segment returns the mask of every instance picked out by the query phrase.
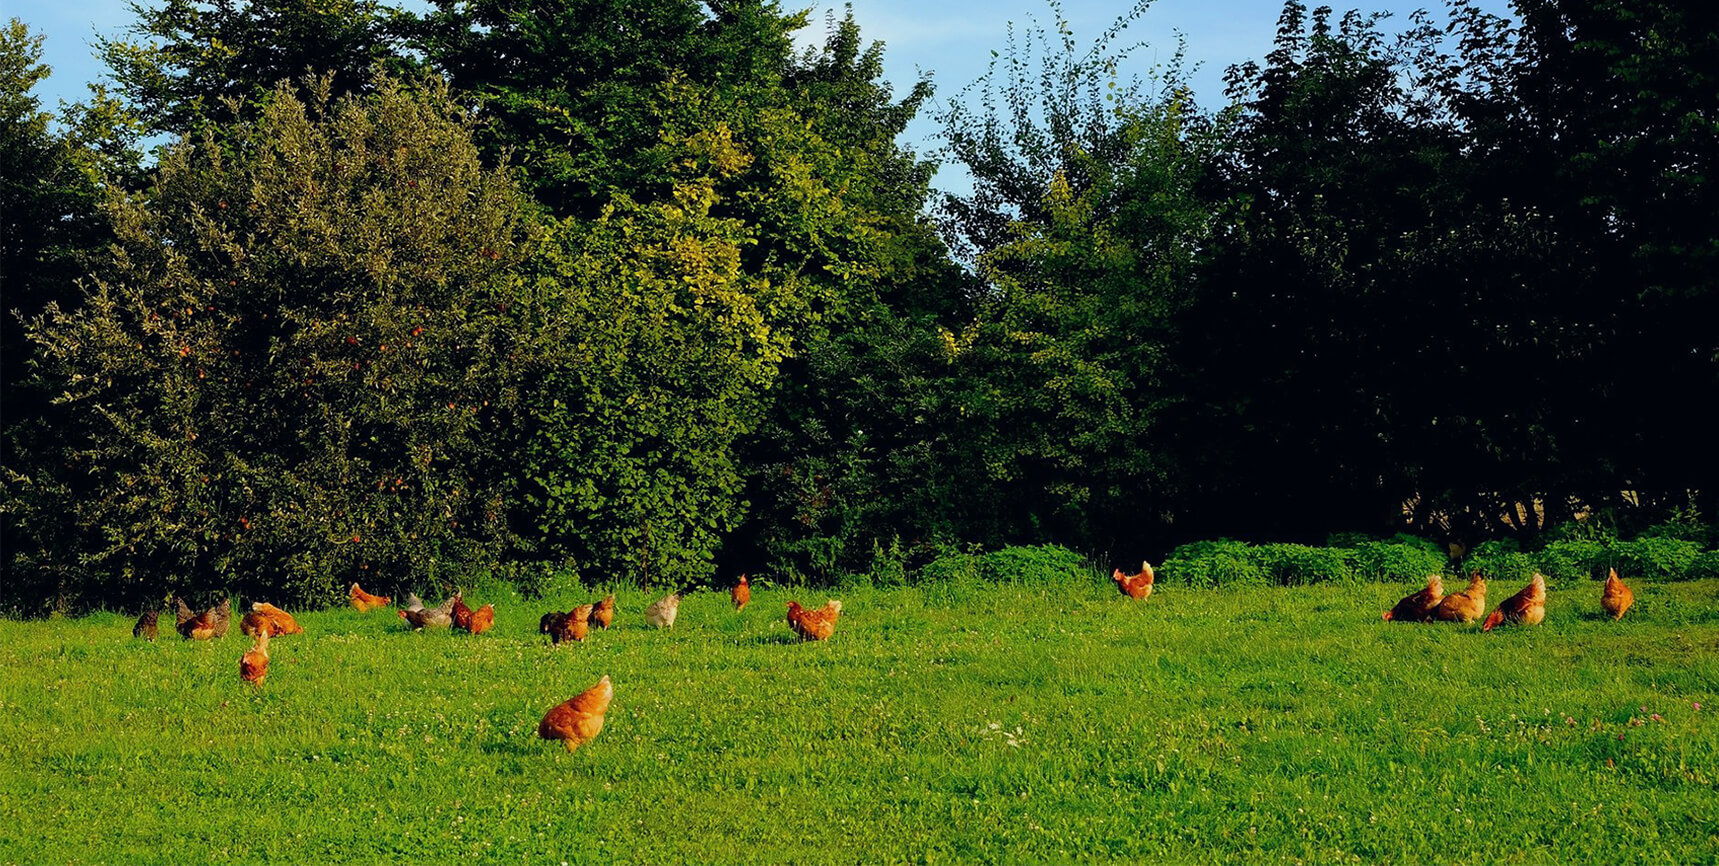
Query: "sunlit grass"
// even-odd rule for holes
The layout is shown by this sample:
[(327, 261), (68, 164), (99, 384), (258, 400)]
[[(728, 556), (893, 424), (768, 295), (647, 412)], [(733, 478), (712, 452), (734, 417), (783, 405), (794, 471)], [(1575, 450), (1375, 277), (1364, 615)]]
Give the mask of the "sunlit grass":
[[(300, 613), (306, 633), (274, 640), (269, 680), (259, 689), (238, 681), (239, 635), (211, 643), (133, 641), (128, 616), (0, 624), (0, 861), (235, 862), (261, 861), (790, 862), (1189, 860), (1684, 862), (1719, 859), (1719, 582), (1637, 585), (1638, 607), (1617, 624), (1598, 615), (1599, 584), (1553, 585), (1544, 626), (1516, 631), (1381, 623), (1378, 614), (1414, 585), (1200, 590), (1163, 586), (1146, 602), (1128, 602), (1096, 575), (1090, 583), (1052, 586), (941, 584), (910, 589), (787, 593), (756, 588), (753, 606), (736, 614), (720, 594), (689, 596), (672, 631), (646, 629), (641, 612), (653, 595), (621, 590), (616, 628), (558, 648), (535, 632), (540, 613), (598, 597), (597, 592), (530, 602), (468, 593), (469, 602), (498, 602), (493, 633), (409, 632), (388, 612)], [(534, 737), (538, 718), (608, 673), (617, 693), (602, 736), (573, 754)], [(781, 617), (787, 597), (813, 605), (832, 595), (845, 601), (836, 637), (820, 645), (795, 642)]]

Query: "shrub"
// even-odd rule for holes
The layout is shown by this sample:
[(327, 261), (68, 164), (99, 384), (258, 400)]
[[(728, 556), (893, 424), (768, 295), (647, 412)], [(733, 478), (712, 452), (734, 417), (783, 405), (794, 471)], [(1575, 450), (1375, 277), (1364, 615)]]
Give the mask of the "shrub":
[[(1395, 582), (1419, 580), (1430, 574), (1443, 572), (1447, 564), (1447, 558), (1435, 543), (1409, 544), (1394, 541), (1390, 542), (1367, 542), (1355, 546), (1349, 558), (1350, 565), (1357, 580)], [(1398, 536), (1399, 539), (1413, 539), (1413, 536)]]
[(1696, 542), (1664, 537), (1643, 537), (1627, 542), (1619, 542), (1614, 546), (1615, 566), (1621, 574), (1641, 577), (1650, 580), (1680, 580), (1689, 578), (1693, 567), (1702, 553), (1701, 546)]
[(1705, 551), (1696, 556), (1685, 571), (1684, 577), (1689, 580), (1712, 579), (1719, 579), (1719, 551)]
[(991, 581), (1024, 584), (1064, 583), (1091, 579), (1093, 572), (1081, 556), (1059, 545), (1039, 545), (1035, 546), (1010, 546), (987, 554), (982, 558), (981, 571), (984, 578)]
[(1350, 551), (1341, 548), (1317, 547), (1295, 544), (1271, 544), (1255, 547), (1253, 557), (1271, 582), (1283, 585), (1304, 585), (1326, 582), (1347, 582), (1353, 580), (1354, 574), (1348, 559)]
[(1464, 575), (1478, 569), (1488, 580), (1509, 582), (1529, 580), (1536, 569), (1536, 565), (1532, 558), (1522, 553), (1514, 540), (1503, 539), (1484, 542), (1471, 549), (1464, 560)]
[(1614, 558), (1611, 544), (1601, 541), (1572, 539), (1552, 542), (1532, 558), (1546, 577), (1563, 580), (1603, 579)]
[(1194, 587), (1211, 587), (1235, 585), (1258, 585), (1268, 582), (1267, 574), (1254, 560), (1250, 546), (1245, 543), (1227, 540), (1196, 542), (1183, 545), (1173, 551), (1158, 571), (1160, 578)]
[(922, 583), (936, 583), (980, 580), (984, 570), (984, 557), (975, 551), (967, 551), (951, 548), (940, 553), (919, 569), (918, 580)]

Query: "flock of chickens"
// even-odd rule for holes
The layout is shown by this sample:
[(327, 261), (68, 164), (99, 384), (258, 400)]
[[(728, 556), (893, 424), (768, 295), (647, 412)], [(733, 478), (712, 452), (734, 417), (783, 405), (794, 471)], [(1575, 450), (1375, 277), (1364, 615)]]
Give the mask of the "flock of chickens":
[[(1425, 588), (1406, 597), (1382, 615), (1386, 622), (1475, 622), (1485, 611), (1486, 581), (1476, 569), (1466, 589), (1445, 595), (1441, 575), (1430, 575)], [(540, 738), (561, 741), (570, 752), (598, 735), (613, 697), (613, 682), (606, 674), (593, 687), (547, 711), (537, 730)], [(259, 602), (241, 619), (241, 632), (256, 641), (240, 660), (241, 679), (260, 685), (268, 671), (270, 636), (298, 634), (303, 631), (290, 614), (271, 604)], [(430, 609), (413, 593), (397, 614), (413, 629), (453, 627), (478, 635), (494, 627), (495, 617), (492, 603), (471, 610), (458, 590), (441, 605)], [(566, 612), (550, 611), (541, 617), (538, 632), (549, 636), (552, 644), (584, 641), (593, 626), (607, 630), (615, 619), (615, 599), (612, 595)], [(1546, 577), (1536, 572), (1529, 585), (1497, 606), (1483, 622), (1483, 632), (1500, 625), (1535, 626), (1545, 619)], [(176, 599), (176, 630), (187, 640), (221, 638), (227, 633), (231, 615), (231, 599), (198, 614), (181, 599)], [(795, 601), (787, 602), (787, 623), (802, 640), (823, 641), (832, 636), (843, 605), (832, 599), (822, 608), (808, 610)], [(1615, 619), (1620, 619), (1633, 603), (1633, 593), (1613, 569), (1604, 585), (1600, 606)], [(1115, 568), (1112, 577), (1122, 594), (1138, 600), (1150, 597), (1156, 575), (1149, 563), (1142, 563), (1142, 571), (1131, 575)], [(683, 594), (672, 592), (645, 608), (645, 621), (656, 629), (673, 627)], [(351, 605), (361, 613), (390, 606), (392, 598), (369, 594), (353, 583), (349, 591)], [(145, 611), (134, 628), (134, 636), (154, 640), (157, 634), (157, 611)], [(729, 592), (735, 610), (744, 610), (752, 595), (744, 574)]]
[[(540, 738), (561, 741), (570, 752), (595, 737), (600, 731), (614, 692), (610, 676), (604, 675), (596, 685), (547, 711), (537, 730)], [(261, 685), (269, 666), (268, 646), (271, 636), (298, 634), (304, 631), (287, 611), (260, 601), (241, 619), (241, 633), (254, 637), (254, 645), (240, 657), (240, 677), (246, 682)], [(412, 592), (397, 615), (414, 630), (452, 627), (478, 635), (494, 627), (495, 615), (492, 603), (473, 611), (458, 590), (440, 605), (431, 609)], [(539, 632), (550, 636), (552, 644), (584, 641), (592, 625), (606, 630), (615, 620), (615, 597), (611, 594), (598, 602), (578, 606), (571, 611), (545, 613), (539, 622)], [(192, 610), (182, 599), (176, 598), (176, 629), (186, 640), (207, 640), (226, 636), (232, 612), (230, 599), (199, 613)], [(808, 610), (795, 601), (787, 602), (787, 620), (791, 629), (803, 640), (825, 641), (832, 636), (842, 607), (839, 601), (829, 600), (823, 608)], [(674, 591), (646, 608), (645, 621), (656, 629), (673, 627), (683, 595)], [(367, 593), (355, 582), (348, 591), (352, 607), (362, 613), (391, 606), (393, 598)], [(158, 611), (144, 611), (133, 629), (133, 636), (153, 641), (158, 635)], [(735, 611), (743, 610), (752, 598), (747, 577), (743, 574), (729, 592)]]
[[(1475, 570), (1465, 590), (1445, 595), (1441, 574), (1429, 575), (1425, 588), (1402, 599), (1390, 610), (1383, 613), (1383, 620), (1389, 622), (1451, 622), (1470, 624), (1484, 614), (1487, 585), (1479, 570)], [(1546, 578), (1536, 571), (1529, 585), (1500, 604), (1484, 621), (1482, 631), (1490, 631), (1498, 625), (1538, 625), (1545, 618)], [(1601, 608), (1615, 620), (1620, 619), (1634, 602), (1633, 592), (1619, 577), (1615, 569), (1611, 569), (1602, 591)], [(1111, 576), (1121, 592), (1135, 599), (1145, 599), (1151, 594), (1155, 575), (1150, 563), (1143, 563), (1139, 573), (1129, 575), (1116, 568)]]

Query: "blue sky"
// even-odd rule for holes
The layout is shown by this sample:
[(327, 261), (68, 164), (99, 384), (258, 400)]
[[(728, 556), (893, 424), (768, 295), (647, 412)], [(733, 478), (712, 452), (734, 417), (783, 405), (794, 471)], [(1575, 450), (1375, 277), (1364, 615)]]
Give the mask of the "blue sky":
[[(1021, 25), (1033, 18), (1049, 27), (1053, 15), (1046, 0), (853, 0), (853, 11), (865, 38), (885, 42), (885, 74), (903, 94), (921, 71), (931, 72), (938, 91), (933, 103), (907, 132), (907, 143), (923, 154), (935, 147), (933, 113), (984, 71), (992, 50), (1004, 47), (1010, 21)], [(1188, 58), (1202, 65), (1192, 79), (1198, 100), (1209, 107), (1221, 104), (1223, 71), (1229, 65), (1265, 56), (1274, 36), (1282, 0), (1158, 0), (1127, 31), (1148, 46), (1134, 56), (1134, 72), (1144, 72), (1173, 53), (1177, 31), (1186, 38)], [(38, 94), (50, 111), (60, 99), (79, 100), (85, 93), (85, 82), (98, 80), (104, 71), (90, 53), (94, 34), (116, 35), (132, 20), (123, 0), (4, 0), (0, 15), (22, 18), (35, 32), (45, 34), (44, 59), (55, 72)], [(1070, 2), (1062, 7), (1078, 40), (1087, 44), (1132, 5), (1126, 2)], [(1438, 22), (1443, 20), (1442, 1), (1372, 0), (1330, 3), (1339, 12), (1351, 8), (1394, 13), (1387, 27), (1403, 24), (1415, 9), (1431, 7)], [(827, 11), (841, 15), (842, 3), (787, 0), (784, 8), (811, 8), (812, 25), (800, 33), (802, 45), (822, 42)], [(1500, 14), (1510, 14), (1505, 0), (1482, 0), (1481, 8)]]

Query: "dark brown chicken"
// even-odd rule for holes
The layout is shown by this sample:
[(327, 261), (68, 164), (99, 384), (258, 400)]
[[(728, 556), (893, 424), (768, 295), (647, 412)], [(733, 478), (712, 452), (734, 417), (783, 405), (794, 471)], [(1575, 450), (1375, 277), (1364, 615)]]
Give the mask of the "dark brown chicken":
[(600, 733), (613, 698), (613, 687), (609, 676), (605, 675), (597, 684), (579, 695), (550, 709), (541, 720), (538, 730), (539, 738), (561, 741), (569, 752), (594, 739)]
[(540, 618), (539, 633), (553, 635), (555, 631), (559, 629), (561, 622), (568, 616), (567, 612), (551, 611), (546, 613)]
[(1383, 621), (1410, 622), (1428, 622), (1433, 611), (1442, 600), (1444, 594), (1442, 576), (1438, 574), (1431, 574), (1427, 579), (1425, 588), (1413, 593), (1399, 601), (1391, 610), (1384, 612)]
[(788, 601), (787, 606), (787, 619), (792, 630), (804, 640), (823, 641), (832, 636), (842, 607), (841, 601), (829, 600), (824, 607), (814, 610), (807, 610), (796, 601)]
[(470, 631), (473, 612), (463, 601), (461, 594), (456, 593), (450, 613), (453, 628)]
[(149, 641), (154, 641), (158, 634), (158, 610), (146, 610), (140, 616), (133, 630), (134, 638), (142, 638)]

